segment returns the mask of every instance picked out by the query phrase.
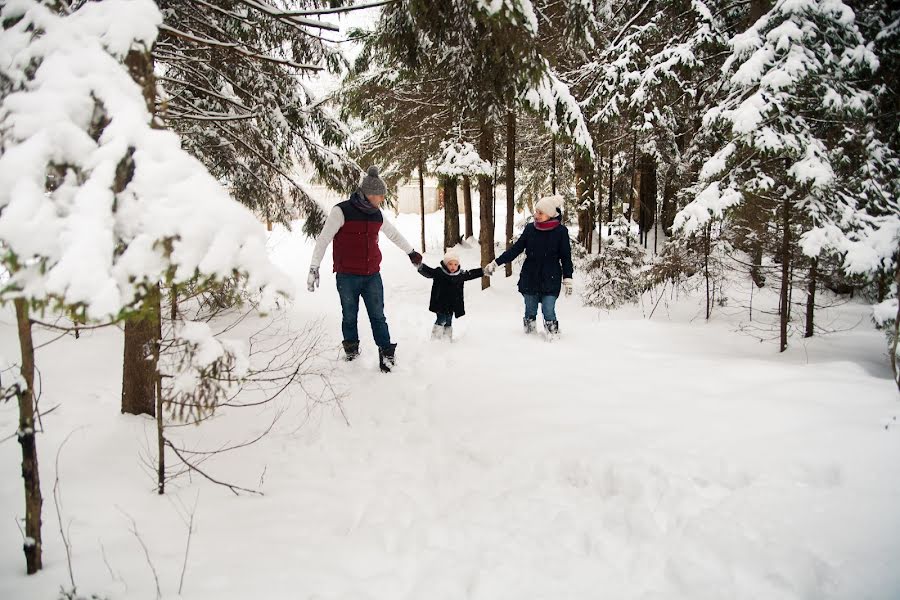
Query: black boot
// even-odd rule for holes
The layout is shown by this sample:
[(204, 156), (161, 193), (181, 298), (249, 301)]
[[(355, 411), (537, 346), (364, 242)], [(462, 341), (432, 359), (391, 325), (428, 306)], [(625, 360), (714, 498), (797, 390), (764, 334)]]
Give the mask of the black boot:
[(343, 347), (345, 354), (345, 360), (349, 362), (353, 360), (358, 357), (359, 353), (359, 340), (355, 341), (343, 341)]
[(536, 319), (534, 318), (525, 317), (523, 320), (524, 332), (528, 334), (534, 333), (536, 329)]
[(558, 321), (545, 321), (545, 328), (550, 339), (552, 340), (558, 337), (559, 333), (559, 325)]
[(389, 373), (395, 365), (395, 352), (397, 344), (390, 344), (387, 346), (379, 348), (379, 365), (382, 372)]

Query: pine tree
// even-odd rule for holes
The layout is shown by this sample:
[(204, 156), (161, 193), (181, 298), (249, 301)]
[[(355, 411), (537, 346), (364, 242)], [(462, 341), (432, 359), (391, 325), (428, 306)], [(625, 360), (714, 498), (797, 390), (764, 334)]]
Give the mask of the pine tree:
[(308, 84), (309, 77), (324, 70), (337, 75), (347, 67), (342, 55), (318, 34), (338, 27), (309, 12), (346, 3), (315, 0), (229, 0), (213, 3), (160, 0), (164, 22), (153, 53), (163, 94), (157, 100), (157, 115), (184, 140), (185, 148), (204, 163), (211, 173), (226, 184), (233, 196), (267, 222), (288, 224), (298, 211), (305, 217), (304, 232), (314, 236), (324, 223), (325, 213), (295, 174), (299, 164), (332, 189), (348, 193), (359, 178), (359, 168), (348, 157), (353, 144), (348, 129), (326, 97), (317, 97)]
[(774, 216), (780, 232), (781, 287), (781, 350), (786, 350), (790, 309), (789, 300), (795, 247), (811, 262), (832, 252), (841, 255), (845, 272), (866, 274), (893, 265), (900, 228), (900, 207), (893, 187), (898, 171), (895, 157), (877, 135), (871, 121), (875, 97), (857, 83), (879, 66), (875, 55), (864, 41), (851, 10), (841, 2), (806, 1), (793, 3), (777, 3), (748, 29), (730, 39), (731, 53), (725, 64), (727, 96), (704, 115), (702, 134), (719, 148), (703, 165), (695, 199), (676, 218), (675, 227), (689, 233), (700, 230), (712, 218), (728, 217), (751, 201)]

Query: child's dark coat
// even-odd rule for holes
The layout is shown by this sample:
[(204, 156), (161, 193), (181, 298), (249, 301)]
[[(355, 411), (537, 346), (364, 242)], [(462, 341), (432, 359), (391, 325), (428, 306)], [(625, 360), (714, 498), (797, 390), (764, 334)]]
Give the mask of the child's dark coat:
[(454, 314), (457, 318), (465, 315), (464, 298), (464, 283), (484, 276), (483, 269), (466, 270), (460, 269), (455, 273), (450, 273), (442, 261), (440, 267), (432, 268), (422, 263), (419, 268), (419, 273), (425, 277), (433, 280), (429, 309), (432, 312), (439, 314)]

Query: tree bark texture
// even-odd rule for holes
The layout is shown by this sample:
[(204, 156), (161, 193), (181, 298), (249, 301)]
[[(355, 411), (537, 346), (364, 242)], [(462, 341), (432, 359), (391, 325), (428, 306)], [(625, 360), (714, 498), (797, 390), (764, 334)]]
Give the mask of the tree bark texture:
[(468, 239), (474, 236), (473, 218), (472, 209), (472, 192), (471, 179), (468, 175), (463, 177), (463, 195), (465, 215), (465, 238)]
[(458, 183), (457, 178), (445, 177), (443, 185), (444, 191), (445, 233), (445, 247), (449, 248), (457, 245), (460, 241), (459, 210), (457, 188)]
[(424, 159), (420, 154), (419, 159), (419, 163), (417, 168), (418, 172), (419, 185), (420, 205), (421, 229), (421, 251), (424, 255), (426, 251), (425, 226), (425, 206), (424, 183)]
[(805, 337), (808, 338), (814, 336), (814, 321), (815, 299), (817, 280), (817, 258), (813, 258), (811, 262), (807, 292), (808, 292), (806, 310)]
[[(152, 358), (160, 340), (160, 292), (158, 284), (149, 290), (142, 313), (126, 320), (124, 340), (121, 409), (122, 413), (156, 415), (156, 361)], [(149, 49), (142, 51), (134, 48), (126, 57), (125, 64), (133, 80), (141, 87), (148, 110), (154, 115), (156, 90), (152, 56)], [(120, 164), (114, 184), (114, 193), (121, 193), (133, 177), (133, 168), (123, 168)], [(159, 127), (154, 116), (152, 120), (151, 126)]]
[[(490, 175), (483, 175), (478, 177), (480, 201), (480, 227), (479, 236), (481, 251), (481, 264), (485, 265), (491, 262), (494, 258), (493, 193), (492, 179)], [(481, 127), (478, 152), (482, 160), (489, 161), (493, 160), (494, 131), (492, 126), (485, 120)], [(482, 277), (482, 290), (490, 287), (490, 278)]]
[[(515, 207), (515, 177), (516, 155), (516, 115), (514, 111), (507, 112), (507, 133), (506, 138), (507, 144), (506, 153), (506, 206), (507, 210), (506, 219), (506, 249), (509, 249), (513, 243), (513, 226)], [(512, 276), (512, 263), (505, 264), (505, 271), (506, 277)]]
[(782, 277), (780, 295), (780, 352), (786, 351), (787, 346), (787, 337), (789, 314), (789, 289), (791, 284), (790, 277), (791, 270), (790, 235), (790, 203), (789, 198), (785, 197), (782, 208), (782, 246), (781, 251), (782, 265)]
[(30, 575), (42, 569), (42, 539), (41, 535), (42, 515), (42, 503), (36, 443), (35, 420), (34, 373), (35, 369), (32, 330), (27, 301), (23, 299), (15, 299), (15, 306), (21, 357), (21, 375), (27, 388), (18, 391), (19, 424), (17, 436), (22, 449), (22, 473), (25, 496), (25, 542), (23, 546), (26, 562), (26, 571)]
[(156, 415), (157, 349), (161, 339), (160, 304), (160, 292), (158, 284), (148, 292), (144, 300), (142, 313), (127, 320), (125, 324), (121, 409), (121, 413)]

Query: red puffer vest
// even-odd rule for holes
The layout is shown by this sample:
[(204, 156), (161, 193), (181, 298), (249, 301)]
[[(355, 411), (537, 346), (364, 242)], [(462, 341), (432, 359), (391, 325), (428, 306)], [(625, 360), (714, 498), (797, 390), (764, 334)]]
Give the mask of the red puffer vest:
[(355, 206), (349, 200), (337, 204), (344, 216), (344, 224), (335, 236), (333, 243), (333, 272), (360, 275), (371, 275), (379, 272), (382, 257), (378, 244), (378, 237), (383, 221), (383, 216), (380, 210), (373, 214), (367, 214)]

